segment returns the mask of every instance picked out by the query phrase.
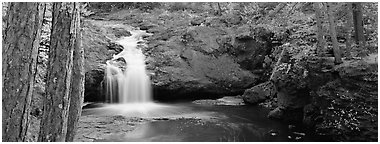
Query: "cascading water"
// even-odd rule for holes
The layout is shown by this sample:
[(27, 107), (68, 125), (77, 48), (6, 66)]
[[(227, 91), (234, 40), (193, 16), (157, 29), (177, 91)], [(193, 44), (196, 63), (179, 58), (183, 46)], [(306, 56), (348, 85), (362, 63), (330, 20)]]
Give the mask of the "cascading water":
[(140, 47), (144, 46), (144, 41), (142, 38), (143, 35), (151, 35), (144, 31), (138, 30), (131, 30), (132, 35), (128, 37), (122, 37), (116, 42), (124, 47), (123, 51), (116, 55), (114, 55), (112, 59), (106, 62), (105, 83), (106, 81), (106, 102), (110, 103), (112, 104), (105, 104), (105, 106), (96, 110), (99, 111), (103, 111), (103, 114), (108, 115), (126, 115), (132, 117), (148, 117), (176, 115), (183, 112), (185, 110), (181, 110), (176, 107), (163, 104), (154, 103), (152, 99), (152, 94), (150, 78), (146, 69), (145, 58)]
[(146, 70), (145, 57), (139, 47), (139, 42), (142, 42), (143, 40), (141, 36), (146, 33), (140, 30), (131, 31), (132, 36), (120, 38), (117, 42), (124, 47), (123, 51), (118, 54), (113, 56), (111, 60), (107, 61), (106, 72), (106, 98), (108, 102), (113, 103), (125, 104), (142, 103), (148, 103), (152, 102), (150, 77), (149, 77)]

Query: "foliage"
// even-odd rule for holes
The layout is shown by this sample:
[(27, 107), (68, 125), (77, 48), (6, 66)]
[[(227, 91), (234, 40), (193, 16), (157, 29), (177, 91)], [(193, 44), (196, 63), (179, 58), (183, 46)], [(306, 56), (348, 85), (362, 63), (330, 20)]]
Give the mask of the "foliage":
[(377, 141), (377, 126), (377, 115), (377, 95), (364, 92), (362, 89), (365, 86), (359, 86), (352, 85), (352, 82), (333, 81), (329, 83), (323, 87), (317, 92), (318, 96), (317, 99), (321, 100), (320, 110), (320, 114), (323, 115), (323, 121), (316, 126), (316, 130), (318, 134), (323, 135), (327, 135), (332, 136), (335, 140), (340, 141)]
[(88, 8), (89, 10), (101, 12), (109, 12), (122, 9), (138, 9), (146, 12), (149, 11), (153, 10), (153, 9), (161, 7), (161, 3), (151, 2), (87, 2)]
[(200, 13), (205, 11), (205, 7), (204, 9), (206, 3), (197, 3), (181, 2), (175, 2), (173, 3), (165, 3), (167, 9), (172, 12), (179, 11), (189, 11), (194, 13), (195, 12)]
[[(295, 43), (300, 46), (316, 47), (317, 38), (316, 37), (316, 31), (315, 12), (313, 7), (313, 3), (307, 2), (298, 2), (278, 3), (274, 2), (264, 3), (240, 2), (225, 2), (221, 3), (215, 2), (202, 3), (186, 2), (163, 3), (141, 2), (130, 2), (126, 3), (118, 2), (110, 3), (97, 2), (93, 3), (88, 3), (88, 9), (95, 11), (110, 11), (124, 9), (138, 9), (144, 12), (146, 12), (158, 9), (172, 13), (188, 11), (188, 13), (206, 16), (210, 18), (217, 16), (223, 21), (233, 15), (241, 16), (243, 22), (250, 25), (252, 27), (262, 27), (273, 32), (274, 33), (273, 40), (283, 44), (288, 42)], [(367, 40), (367, 53), (377, 51), (377, 3), (363, 3), (363, 14), (365, 35)], [(338, 39), (340, 47), (344, 49), (345, 37), (346, 33), (344, 28), (347, 17), (346, 3), (331, 3), (333, 7)], [(322, 22), (326, 39), (328, 44), (325, 51), (330, 51), (331, 47), (331, 38), (328, 33), (328, 23), (325, 5), (322, 9)], [(354, 32), (351, 28), (350, 32), (352, 37)], [(354, 52), (354, 56), (357, 56), (358, 52)]]
[[(377, 141), (377, 106), (377, 99), (376, 95), (365, 92), (377, 90), (362, 88), (365, 86), (370, 88), (369, 84), (364, 84), (353, 86), (348, 86), (359, 82), (350, 81), (334, 81), (323, 87), (317, 91), (318, 95), (313, 98), (317, 99), (315, 104), (318, 106), (323, 119), (316, 127), (318, 134), (332, 136), (337, 141)], [(300, 3), (296, 4), (287, 4), (275, 18), (269, 19), (264, 23), (259, 22), (259, 26), (266, 28), (274, 32), (274, 38), (278, 37), (282, 37), (282, 43), (288, 43), (273, 49), (270, 57), (276, 62), (283, 48), (287, 48), (289, 52), (289, 60), (306, 67), (308, 59), (315, 57), (316, 48), (316, 29), (315, 16), (312, 8), (309, 8), (309, 3)], [(355, 57), (362, 53), (372, 53), (377, 51), (377, 36), (377, 21), (374, 16), (377, 16), (377, 4), (371, 3), (364, 3), (364, 28), (366, 35), (367, 44), (365, 49), (359, 49), (357, 44), (353, 44), (351, 52)], [(346, 15), (345, 3), (333, 3), (334, 15), (337, 26), (338, 38), (341, 48), (345, 46), (346, 39), (345, 38), (346, 33), (344, 29), (347, 20)], [(327, 35), (330, 31), (324, 28), (325, 37), (328, 44), (325, 51), (331, 50), (331, 37)], [(291, 65), (284, 63), (279, 66), (277, 71), (287, 71)], [(323, 19), (323, 27), (328, 29), (328, 24), (327, 19)], [(295, 79), (294, 85), (302, 85), (302, 78), (298, 81)], [(351, 36), (353, 36), (353, 29), (351, 29)], [(324, 17), (327, 18), (326, 13), (323, 13)], [(281, 78), (285, 80), (290, 78)], [(283, 77), (287, 76), (284, 73)], [(322, 11), (325, 12), (324, 8)]]

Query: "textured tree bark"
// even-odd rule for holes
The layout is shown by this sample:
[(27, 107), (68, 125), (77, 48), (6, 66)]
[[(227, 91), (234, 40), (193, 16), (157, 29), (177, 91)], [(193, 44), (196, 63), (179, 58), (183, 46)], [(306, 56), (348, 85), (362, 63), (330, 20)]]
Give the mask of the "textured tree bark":
[(9, 4), (9, 5), (3, 29), (2, 60), (3, 87), (2, 100), (2, 141), (10, 142), (25, 141), (25, 138), (29, 123), (28, 120), (31, 105), (31, 101), (36, 73), (36, 66), (43, 16), (45, 7), (45, 3), (26, 3), (14, 2)]
[(317, 47), (317, 52), (318, 56), (322, 56), (325, 54), (323, 54), (325, 46), (326, 45), (325, 42), (322, 23), (322, 17), (321, 19), (322, 15), (320, 9), (320, 3), (315, 2), (314, 5), (314, 6), (316, 13), (315, 12), (317, 27), (317, 40), (318, 38)]
[(331, 3), (327, 3), (327, 11), (329, 20), (330, 34), (332, 40), (333, 46), (334, 55), (335, 59), (335, 64), (339, 64), (342, 63), (341, 54), (341, 52), (338, 46), (338, 43), (336, 35), (335, 25), (333, 13), (331, 9)]
[(44, 106), (43, 119), (42, 117), (40, 132), (38, 140), (41, 141), (66, 141), (66, 138), (68, 123), (70, 100), (72, 92), (73, 67), (74, 51), (79, 46), (78, 41), (79, 20), (78, 3), (71, 3), (65, 2), (63, 3), (53, 3), (53, 14), (51, 38), (50, 44), (49, 59), (46, 88), (46, 92), (44, 100)]
[(364, 36), (363, 19), (362, 6), (360, 2), (355, 2), (357, 3), (352, 3), (353, 11), (353, 17), (355, 33), (355, 39), (357, 44), (359, 44), (359, 46), (361, 49), (364, 48), (364, 42), (365, 40)]
[[(76, 44), (74, 52), (74, 61), (72, 83), (72, 87), (70, 103), (69, 112), (68, 123), (66, 139), (69, 142), (74, 140), (74, 137), (76, 133), (78, 120), (81, 114), (81, 110), (84, 97), (84, 83), (85, 79), (84, 62), (84, 50), (81, 44), (82, 33), (79, 27), (80, 23), (79, 24), (80, 20), (79, 10), (78, 10), (75, 18), (78, 20), (76, 20), (78, 27), (77, 35), (78, 41), (74, 44)], [(79, 6), (79, 4), (75, 5)], [(79, 9), (79, 7), (78, 8), (75, 9)]]
[(359, 3), (352, 3), (353, 13), (352, 12), (354, 23), (355, 33), (355, 37), (356, 43), (360, 44), (359, 43), (359, 42), (364, 41), (363, 23), (363, 16), (362, 7), (361, 3), (357, 2)]
[(346, 22), (345, 26), (346, 36), (345, 35), (346, 39), (346, 46), (345, 53), (347, 58), (352, 58), (351, 51), (351, 47), (352, 43), (351, 38), (351, 31), (353, 22), (352, 17), (352, 3), (347, 3), (346, 8), (346, 14), (347, 12), (346, 19), (347, 19)]

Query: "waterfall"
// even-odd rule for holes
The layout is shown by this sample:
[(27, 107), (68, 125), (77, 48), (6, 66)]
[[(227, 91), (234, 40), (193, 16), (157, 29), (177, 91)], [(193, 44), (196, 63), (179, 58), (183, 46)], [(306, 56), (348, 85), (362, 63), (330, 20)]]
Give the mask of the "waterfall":
[(140, 46), (139, 42), (143, 42), (142, 35), (148, 35), (143, 31), (139, 30), (131, 31), (132, 36), (126, 37), (122, 37), (116, 42), (124, 47), (123, 51), (116, 55), (114, 55), (112, 59), (106, 62), (106, 69), (105, 74), (106, 78), (106, 101), (110, 103), (128, 104), (135, 103), (147, 103), (152, 102), (151, 82), (146, 70), (145, 57), (139, 47)]

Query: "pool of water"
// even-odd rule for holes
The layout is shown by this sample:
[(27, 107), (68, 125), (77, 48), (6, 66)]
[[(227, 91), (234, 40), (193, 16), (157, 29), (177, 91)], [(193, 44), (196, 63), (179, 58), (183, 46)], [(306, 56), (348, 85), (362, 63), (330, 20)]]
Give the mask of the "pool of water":
[[(249, 142), (262, 142), (301, 141), (324, 141), (324, 139), (314, 135), (306, 129), (299, 125), (294, 124), (290, 124), (276, 120), (268, 119), (266, 116), (269, 110), (258, 106), (226, 106), (204, 105), (199, 105), (191, 103), (177, 103), (175, 104), (162, 104), (151, 109), (151, 113), (147, 112), (143, 113), (126, 111), (117, 113), (115, 109), (106, 111), (101, 109), (95, 110), (84, 110), (83, 115), (92, 115), (101, 114), (118, 115), (122, 114), (128, 116), (145, 118), (150, 117), (161, 118), (160, 120), (150, 121), (137, 126), (133, 131), (125, 133), (121, 133), (110, 135), (107, 139), (97, 140), (100, 141), (135, 141), (158, 142), (162, 141), (187, 142), (240, 142), (244, 141)], [(169, 117), (176, 117), (176, 119), (172, 119)]]

